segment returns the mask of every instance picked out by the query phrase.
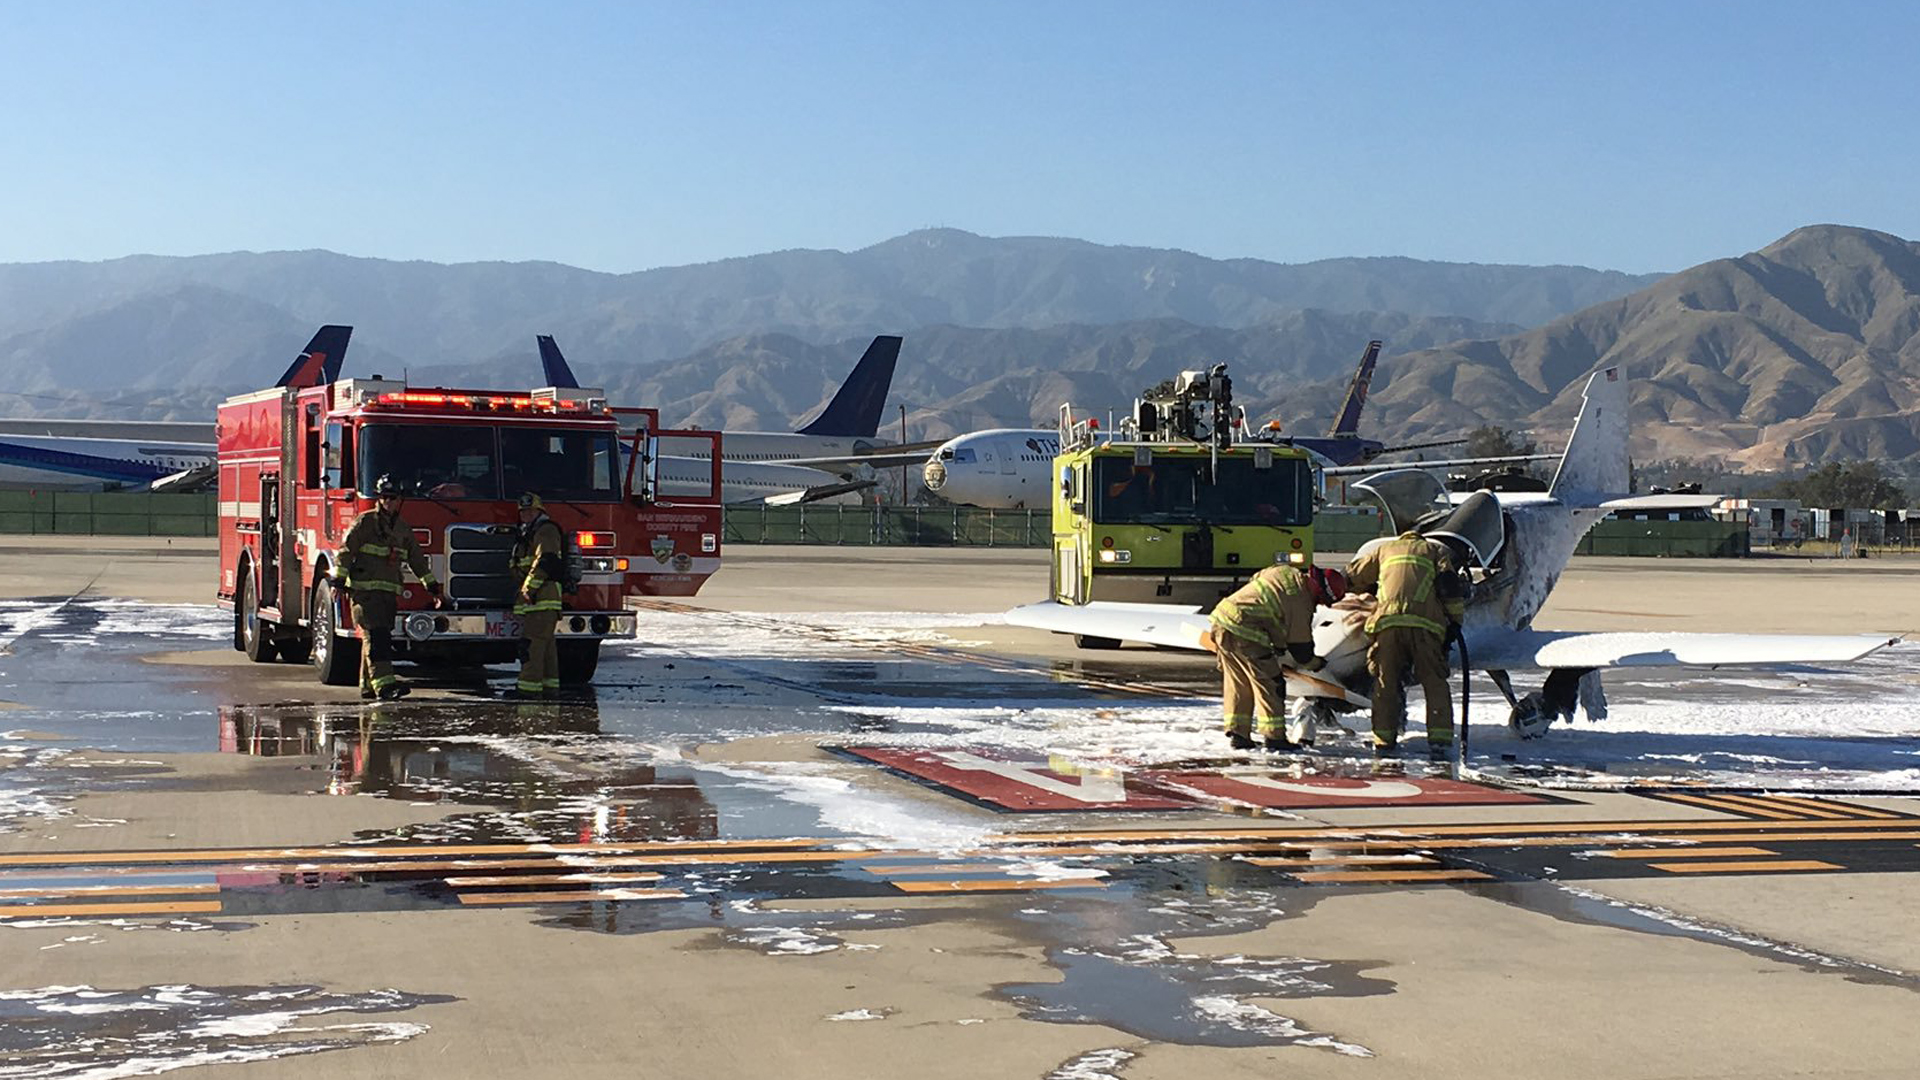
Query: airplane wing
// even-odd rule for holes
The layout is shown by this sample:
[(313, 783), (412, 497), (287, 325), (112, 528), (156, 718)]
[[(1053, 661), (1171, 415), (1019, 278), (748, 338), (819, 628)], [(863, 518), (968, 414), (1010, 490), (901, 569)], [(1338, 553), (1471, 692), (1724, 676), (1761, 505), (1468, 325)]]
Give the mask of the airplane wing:
[(217, 465), (207, 464), (186, 469), (154, 480), (148, 490), (157, 493), (180, 493), (202, 491), (213, 487), (217, 479)]
[[(1050, 631), (1144, 643), (1170, 648), (1211, 652), (1209, 619), (1195, 606), (1097, 601), (1078, 606), (1048, 601), (1015, 608), (1004, 616), (1009, 624)], [(1298, 696), (1343, 699), (1358, 707), (1366, 707), (1370, 700), (1328, 680), (1283, 666), (1288, 692)]]
[(1580, 668), (1585, 669), (1684, 666), (1715, 667), (1761, 667), (1805, 663), (1844, 663), (1856, 661), (1900, 639), (1876, 635), (1812, 635), (1739, 633), (1518, 631), (1469, 629), (1468, 645), (1473, 666), (1478, 669)]
[(867, 451), (841, 455), (778, 460), (777, 464), (819, 468), (840, 465), (864, 464), (876, 467), (895, 467), (925, 463), (930, 451), (944, 444), (945, 440), (879, 446)]
[(757, 501), (773, 506), (795, 505), (818, 501), (840, 495), (868, 489), (877, 485), (875, 480), (864, 480), (835, 484), (817, 485), (800, 490), (769, 496)]
[(1560, 454), (1533, 454), (1526, 455), (1451, 459), (1384, 464), (1377, 462), (1362, 465), (1330, 466), (1320, 470), (1324, 475), (1331, 476), (1369, 474), (1376, 474), (1392, 469), (1432, 469), (1488, 465), (1517, 464), (1560, 459)]

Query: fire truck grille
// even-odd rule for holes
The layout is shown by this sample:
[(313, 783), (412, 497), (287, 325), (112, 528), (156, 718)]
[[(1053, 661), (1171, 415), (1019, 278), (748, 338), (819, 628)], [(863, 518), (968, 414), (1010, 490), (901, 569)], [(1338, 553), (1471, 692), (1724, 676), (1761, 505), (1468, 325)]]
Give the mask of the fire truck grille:
[(454, 525), (447, 532), (447, 594), (456, 608), (508, 607), (512, 602), (516, 591), (510, 568), (511, 553), (518, 533), (512, 526)]

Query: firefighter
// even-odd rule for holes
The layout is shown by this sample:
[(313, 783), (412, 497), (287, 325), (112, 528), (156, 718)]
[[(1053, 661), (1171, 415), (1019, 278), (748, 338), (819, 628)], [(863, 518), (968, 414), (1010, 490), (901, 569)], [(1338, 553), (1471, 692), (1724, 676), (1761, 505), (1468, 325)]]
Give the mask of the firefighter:
[(395, 676), (392, 665), (392, 635), (402, 588), (401, 562), (414, 572), (439, 607), (443, 591), (429, 567), (411, 528), (401, 519), (402, 493), (393, 478), (383, 475), (375, 482), (376, 507), (357, 517), (342, 543), (336, 586), (345, 590), (351, 599), (351, 618), (361, 642), (360, 689), (362, 699), (393, 700), (410, 692)]
[(1315, 603), (1333, 604), (1345, 591), (1337, 571), (1301, 570), (1282, 564), (1262, 569), (1237, 591), (1220, 601), (1209, 614), (1213, 642), (1222, 675), (1224, 729), (1233, 750), (1253, 749), (1256, 732), (1269, 752), (1297, 749), (1286, 735), (1281, 650), (1285, 648), (1296, 666), (1312, 671), (1321, 665), (1313, 650), (1312, 626)]
[(1372, 636), (1366, 662), (1374, 683), (1372, 698), (1373, 747), (1376, 757), (1396, 757), (1405, 707), (1404, 692), (1408, 668), (1423, 689), (1427, 718), (1427, 748), (1430, 758), (1443, 759), (1451, 749), (1453, 726), (1446, 648), (1457, 635), (1467, 590), (1451, 547), (1410, 530), (1397, 537), (1365, 545), (1348, 567), (1347, 576), (1353, 591), (1375, 594), (1375, 607), (1364, 629)]
[(521, 530), (512, 553), (512, 570), (522, 578), (513, 612), (521, 618), (520, 658), (522, 667), (511, 697), (556, 696), (560, 686), (556, 630), (562, 605), (560, 578), (566, 543), (558, 525), (545, 514), (542, 499), (530, 491), (519, 496), (518, 507)]

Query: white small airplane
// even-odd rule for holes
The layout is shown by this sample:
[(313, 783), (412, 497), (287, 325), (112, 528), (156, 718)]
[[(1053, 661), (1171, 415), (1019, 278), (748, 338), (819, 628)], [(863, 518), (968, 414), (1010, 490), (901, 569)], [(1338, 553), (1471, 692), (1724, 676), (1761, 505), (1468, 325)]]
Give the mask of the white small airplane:
[[(1599, 674), (1605, 669), (1667, 666), (1750, 667), (1855, 661), (1899, 639), (1878, 635), (1541, 631), (1531, 626), (1587, 530), (1613, 511), (1665, 508), (1675, 497), (1625, 495), (1628, 485), (1628, 382), (1616, 367), (1591, 375), (1580, 414), (1547, 492), (1479, 492), (1452, 497), (1432, 474), (1412, 468), (1380, 473), (1351, 486), (1379, 498), (1393, 533), (1410, 527), (1453, 546), (1473, 569), (1474, 585), (1462, 626), (1467, 663), (1488, 673), (1509, 702), (1509, 725), (1524, 738), (1542, 735), (1556, 718), (1572, 718), (1576, 707), (1596, 721), (1607, 713)], [(1369, 709), (1371, 687), (1365, 664), (1370, 601), (1357, 595), (1316, 613), (1313, 644), (1326, 665), (1312, 674), (1286, 668), (1287, 693), (1294, 703), (1288, 732), (1296, 741), (1311, 742), (1314, 729), (1340, 713)], [(1095, 601), (1078, 607), (1049, 601), (1013, 609), (1008, 623), (1064, 633), (1196, 650), (1208, 647), (1209, 618), (1200, 607)], [(1545, 672), (1541, 689), (1516, 695), (1509, 673), (1526, 670)], [(1450, 662), (1462, 664), (1458, 649)]]

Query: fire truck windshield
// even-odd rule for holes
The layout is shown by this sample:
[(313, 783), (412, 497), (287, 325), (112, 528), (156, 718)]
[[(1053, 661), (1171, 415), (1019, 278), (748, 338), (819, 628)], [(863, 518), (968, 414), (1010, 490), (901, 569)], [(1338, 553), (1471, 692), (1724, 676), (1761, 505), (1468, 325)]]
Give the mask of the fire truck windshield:
[(579, 502), (618, 501), (618, 456), (614, 435), (608, 431), (502, 428), (500, 435), (501, 458), (505, 497), (512, 499), (529, 490), (545, 499)]
[(360, 432), (359, 489), (370, 492), (379, 476), (390, 476), (407, 494), (445, 500), (511, 500), (530, 490), (547, 499), (581, 502), (618, 501), (619, 494), (616, 444), (612, 432), (480, 425), (451, 426), (398, 423), (367, 423)]
[(1094, 462), (1093, 521), (1103, 524), (1305, 525), (1312, 521), (1312, 481), (1307, 461), (1275, 457), (1269, 469), (1256, 469), (1249, 456), (1221, 457), (1218, 476), (1210, 478), (1212, 467), (1208, 457), (1156, 455), (1149, 466), (1136, 466), (1131, 457), (1097, 457)]
[(360, 457), (359, 490), (370, 493), (378, 477), (390, 476), (405, 493), (442, 499), (498, 500), (500, 496), (495, 429), (491, 425), (433, 426), (413, 424), (366, 424), (359, 434)]

